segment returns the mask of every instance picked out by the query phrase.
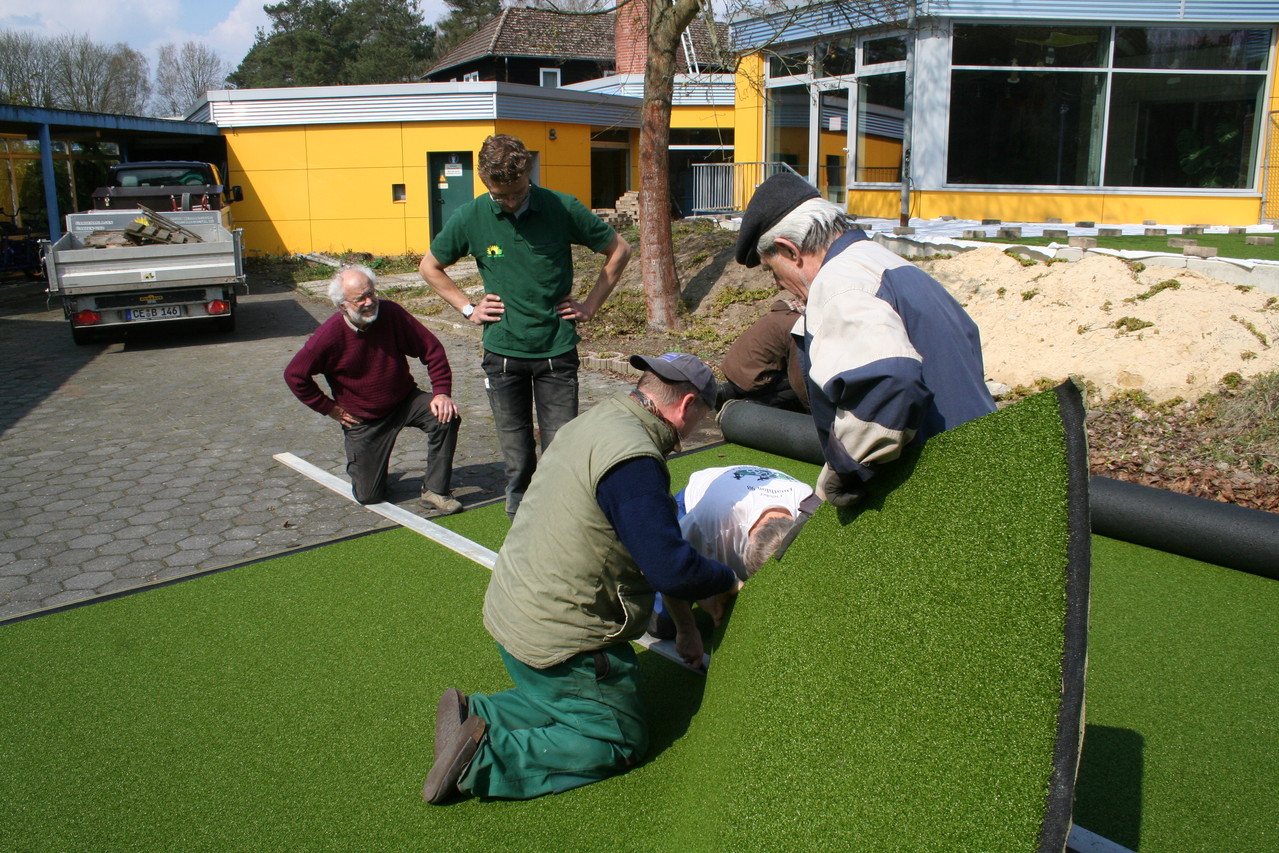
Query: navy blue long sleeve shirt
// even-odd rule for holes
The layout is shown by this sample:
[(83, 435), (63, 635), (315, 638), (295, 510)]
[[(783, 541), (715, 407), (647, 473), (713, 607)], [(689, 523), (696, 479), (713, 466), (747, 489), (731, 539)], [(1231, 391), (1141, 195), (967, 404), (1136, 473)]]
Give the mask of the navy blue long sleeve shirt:
[(730, 590), (737, 577), (727, 565), (699, 554), (681, 534), (675, 502), (669, 492), (669, 475), (659, 461), (651, 457), (638, 457), (618, 464), (601, 478), (597, 490), (597, 501), (619, 538), (649, 582), (657, 591), (683, 600), (694, 601)]

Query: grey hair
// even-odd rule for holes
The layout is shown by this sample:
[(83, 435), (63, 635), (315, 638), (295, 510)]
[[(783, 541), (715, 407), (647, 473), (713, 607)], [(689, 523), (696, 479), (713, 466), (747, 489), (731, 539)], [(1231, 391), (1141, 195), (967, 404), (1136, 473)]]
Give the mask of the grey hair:
[(795, 522), (793, 518), (774, 517), (764, 522), (751, 536), (742, 558), (747, 578), (752, 577), (774, 553), (794, 526)]
[(805, 254), (823, 252), (838, 237), (850, 229), (850, 220), (847, 214), (840, 206), (821, 198), (813, 198), (805, 201), (785, 216), (775, 225), (759, 238), (756, 248), (761, 258), (778, 253), (776, 242), (780, 237), (791, 241)]
[(363, 264), (343, 264), (332, 277), (328, 291), (328, 295), (335, 308), (340, 307), (345, 298), (343, 290), (344, 276), (346, 272), (355, 272), (364, 276), (376, 289), (377, 277), (373, 270)]

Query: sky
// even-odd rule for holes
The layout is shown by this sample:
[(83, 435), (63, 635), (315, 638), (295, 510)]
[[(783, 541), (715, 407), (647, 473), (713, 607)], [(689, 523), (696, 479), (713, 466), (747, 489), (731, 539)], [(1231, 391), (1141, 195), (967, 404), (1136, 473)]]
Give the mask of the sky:
[[(169, 42), (179, 46), (188, 41), (202, 42), (217, 51), (234, 69), (252, 46), (257, 28), (265, 28), (270, 21), (262, 8), (268, 0), (42, 0), (0, 0), (0, 29), (31, 32), (43, 36), (55, 36), (67, 33), (86, 34), (93, 41), (106, 44), (124, 42), (147, 57), (153, 68), (160, 46)], [(426, 23), (435, 23), (447, 11), (443, 0), (420, 0)]]

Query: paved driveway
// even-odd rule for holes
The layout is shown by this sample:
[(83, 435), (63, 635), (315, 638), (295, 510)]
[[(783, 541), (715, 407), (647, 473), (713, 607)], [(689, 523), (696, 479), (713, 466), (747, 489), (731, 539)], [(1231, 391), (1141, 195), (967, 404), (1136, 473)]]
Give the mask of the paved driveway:
[[(184, 330), (138, 334), (128, 341), (75, 346), (60, 309), (48, 305), (37, 285), (2, 285), (0, 299), (0, 619), (327, 541), (391, 524), (273, 461), (272, 454), (289, 451), (334, 474), (345, 474), (339, 427), (296, 402), (282, 381), (282, 368), (331, 309), (323, 303), (295, 292), (258, 287), (244, 300), (237, 330), (229, 335)], [(497, 497), (504, 486), (489, 409), (484, 394), (478, 339), (435, 324), (453, 363), (455, 396), (463, 417), (453, 487), (466, 505)], [(426, 438), (411, 430), (403, 434), (392, 461), (392, 501), (416, 511)], [(627, 384), (609, 374), (582, 371), (581, 390), (583, 409)], [(430, 387), (424, 367), (414, 364), (420, 386)]]

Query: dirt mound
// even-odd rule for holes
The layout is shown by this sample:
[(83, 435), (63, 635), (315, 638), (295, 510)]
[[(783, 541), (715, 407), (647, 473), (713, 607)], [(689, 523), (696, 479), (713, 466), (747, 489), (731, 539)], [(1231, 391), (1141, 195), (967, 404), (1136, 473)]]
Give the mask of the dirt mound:
[(1238, 373), (1245, 377), (1279, 369), (1279, 298), (1260, 290), (1228, 284), (1187, 270), (1148, 268), (1106, 256), (1090, 255), (1079, 261), (1027, 265), (996, 247), (976, 249), (947, 259), (922, 261), (917, 264), (947, 286), (980, 326), (987, 377), (1014, 387), (1044, 378), (1059, 380), (1074, 374), (1094, 384), (1104, 398), (1123, 390), (1142, 390), (1156, 400), (1194, 399), (1214, 389), (1224, 374)]

